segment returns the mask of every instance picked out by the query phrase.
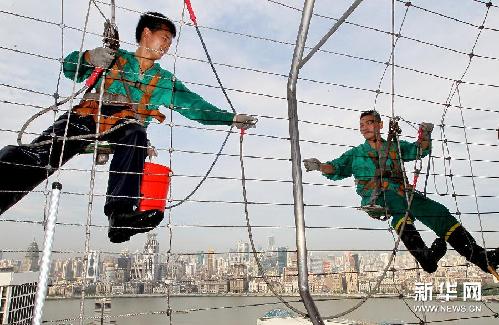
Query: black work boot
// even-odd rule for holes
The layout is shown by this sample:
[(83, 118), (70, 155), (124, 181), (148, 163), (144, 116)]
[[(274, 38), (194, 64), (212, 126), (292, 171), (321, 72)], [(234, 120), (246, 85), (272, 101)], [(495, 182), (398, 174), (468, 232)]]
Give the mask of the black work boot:
[(452, 232), (447, 241), (458, 253), (466, 258), (470, 262), (481, 268), (484, 272), (491, 273), (488, 268), (489, 266), (496, 270), (499, 264), (499, 249), (487, 251), (476, 243), (475, 239), (472, 236), (463, 226), (460, 226)]
[(148, 210), (146, 211), (128, 211), (130, 212), (117, 211), (110, 214), (109, 219), (109, 223), (108, 236), (111, 242), (115, 243), (119, 243), (127, 241), (135, 234), (147, 232), (153, 229), (160, 224), (164, 217), (164, 212), (157, 210)]
[(445, 254), (447, 249), (445, 241), (441, 238), (436, 238), (430, 248), (428, 248), (413, 224), (406, 223), (401, 238), (406, 247), (426, 272), (431, 273), (435, 272), (438, 267), (437, 263)]

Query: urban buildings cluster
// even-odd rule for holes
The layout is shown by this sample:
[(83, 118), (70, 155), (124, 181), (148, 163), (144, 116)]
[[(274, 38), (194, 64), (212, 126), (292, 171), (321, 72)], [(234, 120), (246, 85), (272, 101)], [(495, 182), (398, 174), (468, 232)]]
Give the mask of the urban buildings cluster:
[[(219, 252), (209, 249), (205, 252), (189, 254), (169, 254), (161, 253), (156, 234), (148, 234), (143, 250), (132, 253), (125, 251), (118, 255), (103, 254), (93, 250), (83, 257), (68, 257), (64, 259), (55, 259), (52, 264), (50, 278), (49, 296), (62, 297), (80, 296), (84, 287), (86, 295), (135, 295), (139, 294), (206, 295), (242, 294), (253, 295), (271, 295), (269, 283), (279, 292), (286, 295), (298, 295), (297, 262), (297, 254), (286, 247), (277, 246), (274, 237), (269, 237), (267, 247), (258, 249), (258, 254), (266, 279), (262, 275), (248, 243), (240, 242), (228, 252)], [(310, 253), (308, 258), (310, 291), (317, 295), (354, 295), (372, 292), (375, 288), (377, 281), (392, 255), (388, 252), (361, 254), (353, 251), (333, 254), (322, 254)], [(409, 295), (413, 293), (416, 282), (424, 282), (439, 283), (447, 281), (457, 282), (472, 281), (484, 283), (493, 281), (491, 277), (472, 265), (468, 265), (464, 259), (456, 254), (449, 253), (442, 260), (438, 271), (430, 275), (418, 269), (413, 257), (406, 252), (399, 252), (386, 276), (379, 285), (377, 293), (392, 295)], [(33, 242), (28, 248), (25, 257), (22, 261), (0, 258), (0, 272), (34, 272), (38, 270), (39, 251), (37, 243)]]

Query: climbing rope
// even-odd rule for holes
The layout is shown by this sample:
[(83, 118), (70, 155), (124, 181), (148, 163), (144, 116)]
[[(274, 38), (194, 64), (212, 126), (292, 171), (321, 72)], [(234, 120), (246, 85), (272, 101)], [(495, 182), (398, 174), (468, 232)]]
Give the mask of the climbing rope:
[[(236, 111), (221, 81), (215, 68), (202, 35), (197, 24), (197, 19), (191, 4), (190, 0), (184, 0), (184, 3), (189, 13), (192, 22), (195, 28), (210, 66), (216, 78), (217, 82), (225, 97), (233, 113), (236, 114)], [(206, 180), (211, 173), (217, 162), (231, 134), (234, 127), (232, 125), (224, 139), (215, 157), (210, 166), (206, 172), (204, 176), (200, 181), (188, 195), (181, 200), (177, 202), (166, 207), (166, 209), (171, 209), (177, 207), (187, 201), (193, 196)]]

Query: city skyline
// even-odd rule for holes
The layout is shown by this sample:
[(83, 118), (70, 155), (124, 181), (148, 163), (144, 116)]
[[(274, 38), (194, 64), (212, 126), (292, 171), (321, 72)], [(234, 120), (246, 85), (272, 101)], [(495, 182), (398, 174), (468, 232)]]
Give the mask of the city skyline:
[[(49, 296), (64, 297), (78, 297), (81, 293), (82, 288), (86, 287), (86, 295), (103, 295), (170, 294), (174, 295), (205, 294), (233, 294), (268, 295), (272, 294), (268, 282), (281, 294), (298, 294), (297, 269), (297, 253), (279, 245), (271, 235), (268, 239), (266, 249), (257, 254), (265, 272), (263, 276), (259, 271), (248, 242), (237, 242), (228, 253), (216, 253), (209, 248), (203, 253), (181, 255), (161, 253), (160, 244), (155, 233), (149, 233), (141, 251), (131, 253), (126, 251), (117, 256), (91, 250), (87, 256), (88, 264), (86, 268), (83, 256), (54, 259), (50, 270), (51, 285), (49, 289)], [(342, 294), (353, 295), (371, 292), (388, 261), (391, 254), (387, 252), (370, 252), (366, 254), (346, 251), (341, 252), (318, 254), (310, 254), (308, 259), (310, 287), (312, 294), (329, 295)], [(396, 295), (400, 294), (409, 295), (413, 292), (416, 282), (424, 281), (435, 284), (443, 279), (451, 280), (457, 283), (473, 281), (496, 289), (487, 294), (498, 294), (493, 278), (465, 261), (462, 257), (456, 254), (450, 254), (442, 259), (439, 270), (434, 274), (428, 274), (418, 268), (413, 257), (408, 252), (399, 252), (389, 274), (380, 284), (378, 294)], [(0, 272), (37, 272), (36, 242), (30, 242), (23, 261), (7, 260), (0, 260)]]

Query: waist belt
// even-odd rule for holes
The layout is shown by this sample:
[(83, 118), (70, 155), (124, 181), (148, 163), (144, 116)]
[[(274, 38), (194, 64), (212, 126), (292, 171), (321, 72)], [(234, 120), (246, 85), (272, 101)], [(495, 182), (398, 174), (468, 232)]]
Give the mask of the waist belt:
[[(127, 97), (127, 96), (119, 94), (111, 94), (106, 92), (102, 97), (102, 99), (103, 105), (114, 106), (132, 106)], [(92, 101), (97, 101), (97, 103), (100, 99), (100, 93), (85, 93), (83, 96), (83, 101), (91, 100)]]
[[(88, 99), (83, 99), (78, 106), (73, 107), (73, 112), (74, 112), (81, 116), (92, 116), (96, 124), (99, 123), (99, 133), (106, 132), (111, 128), (119, 121), (123, 119), (135, 119), (139, 121), (144, 125), (145, 119), (148, 117), (153, 117), (161, 123), (164, 121), (165, 117), (159, 110), (149, 110), (139, 107), (134, 109), (134, 105), (127, 102), (113, 101), (114, 105), (104, 102), (102, 103), (106, 106), (116, 107), (116, 111), (111, 114), (106, 115), (101, 112), (100, 119), (99, 116), (99, 101)], [(115, 95), (115, 99), (119, 99), (119, 95)], [(113, 97), (113, 94), (109, 94), (109, 98)], [(100, 94), (91, 94), (95, 96)]]

